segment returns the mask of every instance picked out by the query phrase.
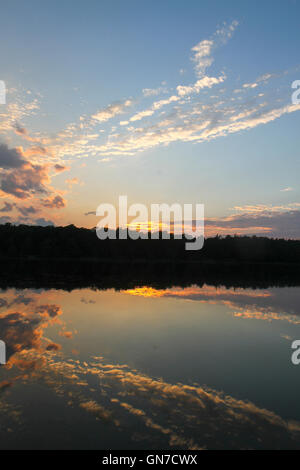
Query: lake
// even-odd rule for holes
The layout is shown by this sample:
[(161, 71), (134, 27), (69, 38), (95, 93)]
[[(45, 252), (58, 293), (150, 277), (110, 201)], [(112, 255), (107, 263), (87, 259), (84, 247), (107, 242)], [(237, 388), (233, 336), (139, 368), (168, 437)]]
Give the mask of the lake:
[(300, 367), (291, 363), (291, 341), (300, 338), (300, 287), (276, 287), (261, 289), (217, 287), (205, 284), (201, 287), (197, 286), (161, 288), (147, 285), (123, 290), (86, 288), (69, 291), (61, 289), (3, 289), (0, 293), (0, 339), (6, 342), (7, 364), (0, 366), (0, 449), (277, 449), (300, 448)]

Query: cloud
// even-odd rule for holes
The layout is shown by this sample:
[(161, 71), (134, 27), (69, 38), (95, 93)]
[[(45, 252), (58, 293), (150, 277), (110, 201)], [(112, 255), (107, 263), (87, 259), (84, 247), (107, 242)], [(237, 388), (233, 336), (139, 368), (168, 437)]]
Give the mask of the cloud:
[[(19, 130), (19, 135), (24, 138), (26, 137), (28, 141), (27, 132), (23, 130), (23, 126), (16, 124), (24, 118), (35, 115), (39, 107), (39, 101), (37, 97), (28, 102), (28, 95), (21, 94), (20, 96), (17, 92), (13, 92), (11, 98), (3, 109), (0, 114), (0, 134), (5, 134), (11, 131), (15, 133)], [(13, 101), (13, 95), (15, 99)]]
[(18, 207), (18, 211), (24, 216), (26, 217), (33, 214), (37, 213), (38, 211), (39, 210), (32, 206), (28, 206), (30, 207)]
[(56, 343), (51, 342), (46, 348), (47, 351), (57, 351), (61, 349), (61, 345), (60, 345)]
[(0, 212), (8, 212), (12, 211), (15, 205), (14, 203), (9, 203), (5, 201), (4, 204), (4, 205), (1, 209), (0, 207)]
[(80, 407), (81, 407), (90, 413), (94, 414), (102, 420), (106, 421), (111, 419), (111, 412), (107, 410), (101, 405), (99, 405), (96, 401), (92, 400), (91, 400), (84, 402), (80, 403)]
[(259, 86), (260, 83), (264, 83), (268, 81), (271, 78), (276, 76), (277, 74), (266, 73), (256, 79), (256, 81), (251, 83), (247, 83), (243, 84), (243, 88), (248, 88), (253, 89)]
[(41, 226), (53, 226), (55, 225), (53, 221), (45, 219), (46, 218), (38, 218), (33, 221), (34, 225)]
[(243, 88), (252, 88), (252, 89), (257, 87), (258, 85), (258, 83), (245, 83), (244, 85), (243, 83)]
[(50, 317), (53, 318), (57, 316), (62, 314), (62, 311), (59, 305), (55, 304), (41, 304), (43, 305), (38, 305), (36, 308), (36, 312)]
[(31, 304), (34, 300), (34, 298), (30, 296), (27, 296), (23, 294), (20, 294), (13, 298), (9, 305), (11, 306), (16, 305), (27, 305)]
[(156, 110), (160, 110), (162, 107), (171, 103), (179, 101), (179, 97), (175, 95), (173, 95), (169, 97), (169, 98), (157, 101), (153, 103), (152, 108), (152, 109), (156, 111)]
[[(133, 125), (124, 129), (124, 126), (128, 124), (128, 120), (119, 122), (122, 128), (118, 134), (115, 130), (107, 137), (106, 142), (94, 146), (92, 153), (105, 156), (118, 155), (131, 155), (148, 149), (178, 141), (199, 143), (226, 136), (230, 134), (252, 129), (260, 125), (269, 123), (287, 114), (300, 110), (300, 105), (282, 104), (282, 100), (273, 98), (268, 101), (265, 93), (259, 93), (254, 97), (252, 92), (249, 100), (247, 87), (242, 97), (236, 97), (236, 90), (228, 91), (224, 88), (217, 91), (215, 95), (208, 96), (208, 92), (211, 87), (223, 83), (226, 77), (223, 73), (216, 77), (204, 75), (205, 70), (208, 65), (207, 60), (215, 49), (228, 41), (237, 26), (237, 21), (233, 21), (230, 25), (225, 24), (215, 32), (212, 38), (203, 40), (192, 48), (193, 55), (192, 60), (195, 64), (198, 80), (193, 84), (176, 86), (177, 94), (165, 99), (153, 102), (151, 106), (134, 114), (129, 120)], [(151, 116), (157, 120), (143, 127), (135, 127), (134, 123)], [(158, 116), (154, 116), (155, 112), (170, 104), (175, 104), (166, 117), (163, 111)], [(266, 82), (276, 75), (266, 73), (257, 78), (255, 83)], [(198, 94), (203, 91), (202, 102), (196, 101), (193, 94)], [(252, 84), (246, 84), (250, 90)]]
[(26, 128), (22, 127), (17, 123), (15, 125), (15, 130), (16, 134), (22, 135), (26, 135), (27, 133), (27, 132)]
[[(142, 440), (141, 445), (149, 442), (155, 447), (195, 450), (204, 449), (232, 449), (249, 448), (249, 436), (251, 436), (251, 446), (260, 449), (294, 448), (300, 440), (300, 422), (284, 419), (276, 413), (258, 406), (248, 400), (243, 400), (217, 390), (196, 383), (190, 384), (186, 383), (168, 382), (161, 378), (157, 379), (131, 368), (125, 364), (108, 363), (102, 358), (95, 357), (87, 362), (64, 358), (54, 349), (49, 352), (36, 349), (23, 351), (21, 356), (15, 358), (14, 364), (19, 365), (19, 360), (28, 365), (43, 360), (42, 367), (33, 369), (34, 379), (42, 383), (51, 384), (60, 396), (66, 390), (72, 398), (69, 402), (70, 406), (77, 405), (96, 419), (114, 426), (123, 433), (131, 429), (139, 429), (139, 433), (133, 433), (134, 440)], [(22, 378), (11, 376), (10, 381)], [(31, 378), (29, 371), (26, 378)], [(94, 387), (87, 386), (92, 382)]]
[(213, 40), (204, 40), (196, 44), (192, 49), (193, 55), (192, 60), (195, 64), (195, 69), (196, 75), (200, 77), (204, 74), (206, 69), (211, 65), (213, 61), (213, 57), (210, 57), (214, 44)]
[(0, 219), (0, 224), (12, 223), (12, 221), (11, 217), (7, 216), (1, 216)]
[(105, 122), (114, 117), (127, 111), (128, 108), (132, 106), (133, 102), (129, 98), (125, 101), (112, 104), (92, 115), (92, 119), (93, 119), (100, 122)]
[(73, 337), (73, 333), (70, 331), (61, 331), (60, 330), (59, 335), (68, 339), (72, 339)]
[(39, 348), (40, 343), (41, 333), (38, 328), (41, 322), (40, 318), (32, 316), (28, 316), (18, 312), (10, 312), (5, 315), (0, 317), (1, 336), (7, 346), (7, 353), (8, 358), (17, 351), (24, 349)]
[[(41, 140), (41, 144), (23, 151), (12, 149), (19, 153), (18, 157), (24, 160), (26, 156), (42, 154), (42, 148), (56, 158), (51, 167), (58, 172), (68, 168), (62, 163), (65, 156), (69, 158), (91, 156), (105, 161), (105, 157), (124, 155), (131, 155), (160, 146), (165, 146), (178, 142), (199, 143), (252, 129), (260, 125), (269, 123), (282, 116), (300, 110), (299, 106), (291, 105), (281, 97), (268, 96), (267, 92), (264, 97), (257, 93), (258, 84), (265, 84), (276, 75), (269, 73), (264, 73), (253, 81), (249, 80), (244, 85), (240, 84), (242, 91), (240, 96), (224, 87), (225, 73), (221, 70), (211, 76), (207, 76), (207, 69), (212, 65), (214, 52), (231, 38), (238, 24), (236, 20), (229, 24), (224, 24), (211, 36), (200, 41), (191, 48), (191, 60), (196, 76), (195, 82), (182, 83), (174, 87), (176, 91), (165, 99), (159, 100), (155, 97), (167, 91), (163, 83), (157, 88), (143, 88), (143, 98), (152, 99), (145, 109), (133, 111), (130, 120), (125, 116), (118, 129), (114, 126), (108, 135), (102, 134), (107, 131), (102, 129), (95, 133), (93, 127), (97, 123), (105, 123), (110, 119), (128, 111), (135, 103), (131, 98), (108, 105), (87, 117), (83, 116), (77, 124), (71, 123), (55, 137)], [(43, 189), (49, 191), (46, 168), (43, 175), (37, 175), (37, 180), (28, 188), (24, 187), (24, 178), (29, 173), (29, 182), (32, 178), (31, 171), (33, 163), (28, 163), (26, 174), (22, 163), (18, 163), (21, 174), (16, 173), (21, 184), (10, 174), (1, 174), (2, 182), (2, 190), (19, 198), (25, 198), (42, 194)], [(15, 124), (21, 117), (19, 108), (15, 113), (14, 129), (21, 136), (29, 136), (23, 124)], [(26, 111), (30, 116), (37, 105), (33, 104)], [(149, 118), (146, 125), (141, 125), (142, 118)], [(241, 228), (241, 230), (255, 230), (255, 226)], [(270, 227), (259, 227), (260, 231), (268, 231)], [(275, 93), (273, 85), (270, 92)], [(210, 90), (214, 86), (214, 95)], [(228, 228), (234, 231), (234, 226)]]
[(66, 202), (63, 198), (62, 196), (58, 195), (48, 199), (42, 201), (42, 204), (43, 206), (51, 209), (56, 208), (58, 209), (63, 208), (66, 206)]
[[(110, 408), (106, 407), (99, 401), (99, 394), (95, 391), (95, 400), (90, 396), (85, 399), (81, 398), (81, 406), (89, 412), (103, 419), (109, 419), (117, 425), (127, 428), (133, 420), (134, 427), (138, 426), (143, 432), (144, 439), (154, 442), (163, 442), (163, 448), (178, 447), (187, 449), (220, 448), (245, 448), (249, 446), (249, 432), (258, 448), (275, 448), (282, 447), (283, 441), (293, 446), (299, 438), (300, 423), (285, 420), (271, 411), (258, 407), (253, 403), (245, 400), (241, 400), (213, 389), (196, 384), (170, 383), (162, 379), (158, 380), (130, 369), (127, 365), (107, 364), (102, 360), (95, 359), (92, 363), (84, 368), (79, 366), (72, 368), (72, 372), (77, 378), (77, 383), (86, 382), (89, 375), (98, 377), (102, 387), (106, 385), (111, 392)], [(64, 369), (60, 368), (61, 375), (67, 372), (71, 363), (66, 363)], [(217, 438), (222, 435), (222, 439)]]
[[(195, 83), (181, 84), (175, 87), (176, 93), (165, 99), (153, 101), (152, 105), (133, 114), (130, 119), (121, 120), (119, 129), (114, 125), (109, 134), (103, 135), (106, 131), (102, 129), (96, 133), (91, 131), (97, 122), (103, 123), (116, 116), (129, 110), (135, 103), (131, 98), (108, 105), (90, 116), (82, 116), (78, 124), (70, 123), (64, 131), (60, 132), (50, 144), (51, 139), (44, 139), (43, 144), (52, 155), (61, 160), (66, 156), (70, 158), (87, 156), (104, 157), (135, 154), (159, 146), (166, 146), (174, 142), (188, 142), (199, 143), (251, 129), (279, 118), (284, 115), (299, 110), (300, 106), (286, 104), (282, 97), (274, 99), (275, 87), (270, 87), (271, 97), (266, 93), (256, 93), (254, 84), (265, 83), (279, 74), (265, 73), (257, 77), (253, 84), (249, 82), (240, 87), (240, 96), (233, 90), (217, 87), (214, 94), (209, 94), (212, 87), (225, 82), (225, 75), (222, 70), (215, 76), (208, 76), (205, 71), (212, 64), (214, 51), (228, 42), (238, 25), (237, 20), (231, 23), (221, 25), (211, 37), (202, 40), (191, 48), (191, 58), (197, 78)], [(152, 98), (166, 91), (163, 82), (159, 88), (143, 88), (143, 97)], [(137, 124), (145, 117), (152, 118), (148, 125), (141, 126)], [(201, 101), (197, 98), (201, 92)], [(58, 172), (60, 163), (56, 163)], [(168, 110), (161, 110), (168, 105)], [(287, 102), (290, 103), (290, 95)]]
[(23, 166), (25, 162), (25, 159), (24, 159), (20, 149), (16, 148), (10, 148), (5, 144), (0, 144), (0, 168), (7, 169), (19, 168)]
[[(276, 207), (268, 206), (257, 206), (240, 208), (241, 213), (232, 215), (228, 217), (218, 218), (209, 218), (205, 220), (205, 227), (206, 235), (212, 235), (217, 233), (254, 234), (262, 234), (274, 237), (285, 238), (300, 238), (300, 210), (293, 208), (293, 204), (287, 207), (281, 206)], [(295, 207), (300, 206), (300, 203), (294, 206)]]
[(184, 96), (188, 95), (192, 93), (198, 93), (204, 88), (211, 88), (213, 85), (221, 83), (225, 80), (225, 76), (221, 76), (217, 78), (215, 77), (210, 77), (206, 76), (196, 81), (194, 85), (186, 86), (177, 86), (177, 91), (179, 96)]
[[(18, 199), (27, 199), (33, 196), (53, 195), (53, 189), (49, 186), (50, 180), (49, 173), (50, 165), (46, 164), (35, 164), (26, 159), (22, 148), (9, 148), (4, 144), (0, 144), (0, 170), (0, 188), (3, 193), (11, 195)], [(52, 207), (60, 208), (65, 206), (65, 202), (62, 197), (54, 195), (43, 201), (44, 207), (54, 208)], [(31, 206), (26, 208), (19, 207), (18, 209), (21, 214), (26, 217), (31, 214), (37, 211)], [(12, 209), (11, 203), (6, 203), (0, 212), (5, 212)], [(58, 165), (60, 171), (63, 165)]]
[(45, 184), (49, 182), (48, 171), (47, 166), (38, 165), (34, 165), (28, 162), (11, 172), (1, 174), (1, 182), (0, 187), (3, 192), (10, 194), (20, 199), (24, 199), (34, 194), (41, 194), (48, 193)]
[(61, 172), (65, 171), (69, 169), (70, 168), (65, 165), (59, 164), (55, 164), (54, 167), (55, 171), (59, 173), (60, 172)]
[(77, 177), (73, 177), (73, 178), (66, 179), (65, 182), (69, 187), (70, 188), (75, 184), (79, 184), (79, 179)]
[[(18, 122), (15, 122), (14, 125), (13, 124), (15, 134), (16, 134), (21, 137), (25, 140), (31, 142), (38, 142), (40, 138), (36, 137), (31, 137), (28, 133), (27, 129), (19, 124)], [(41, 152), (44, 153), (45, 153), (45, 148), (44, 150), (41, 146)]]
[(233, 209), (237, 212), (243, 212), (249, 214), (249, 213), (253, 215), (269, 215), (275, 213), (290, 212), (288, 211), (294, 210), (298, 210), (300, 207), (300, 203), (296, 202), (295, 203), (291, 203), (286, 205), (278, 205), (258, 204), (254, 205), (236, 206), (235, 205)]
[(222, 27), (218, 29), (211, 39), (206, 39), (201, 41), (192, 48), (192, 60), (195, 65), (195, 73), (199, 78), (203, 77), (205, 73), (207, 68), (211, 66), (214, 60), (212, 56), (212, 53), (214, 49), (221, 45), (224, 45), (231, 37), (238, 24), (236, 20), (229, 25), (225, 23)]
[(178, 101), (179, 101), (179, 97), (175, 95), (173, 95), (169, 97), (169, 98), (157, 101), (152, 104), (151, 108), (147, 109), (148, 110), (141, 111), (134, 115), (129, 119), (130, 122), (134, 122), (142, 119), (142, 118), (151, 116), (155, 113), (154, 112), (162, 108), (162, 107)]
[(190, 301), (213, 304), (223, 304), (230, 308), (234, 316), (241, 318), (254, 318), (266, 321), (286, 321), (292, 324), (300, 324), (299, 304), (300, 294), (297, 290), (293, 294), (284, 295), (281, 290), (272, 289), (266, 290), (256, 290), (233, 288), (235, 289), (229, 289), (221, 286), (215, 287), (205, 285), (204, 287), (194, 286), (183, 288), (157, 289), (150, 287), (138, 287), (133, 289), (129, 289), (121, 292), (129, 295), (156, 298), (167, 297)]
[(291, 187), (286, 187), (286, 188), (279, 190), (282, 192), (288, 192), (293, 191), (293, 188)]
[[(199, 109), (193, 107), (182, 114), (182, 120), (174, 124), (172, 123), (162, 129), (160, 124), (154, 125), (147, 127), (130, 129), (127, 135), (111, 135), (103, 145), (98, 146), (98, 151), (104, 155), (132, 153), (141, 151), (161, 145), (167, 145), (173, 142), (179, 141), (186, 142), (205, 142), (234, 133), (254, 128), (260, 125), (269, 123), (286, 114), (289, 114), (300, 110), (300, 105), (288, 105), (270, 110), (268, 106), (263, 104), (249, 110), (246, 107), (242, 113), (239, 108), (227, 106), (219, 109), (214, 105), (208, 106), (203, 106)], [(176, 113), (180, 119), (180, 113)]]
[(48, 152), (48, 150), (44, 147), (38, 145), (36, 146), (32, 146), (25, 150), (23, 150), (23, 155), (28, 158), (36, 156), (41, 156), (39, 155), (45, 156)]
[[(82, 411), (89, 413), (91, 418), (109, 423), (114, 431), (113, 425), (123, 433), (138, 429), (139, 433), (131, 434), (134, 439), (141, 440), (139, 447), (151, 443), (153, 447), (194, 449), (217, 448), (233, 449), (254, 447), (259, 448), (294, 448), (298, 445), (300, 437), (300, 423), (285, 418), (248, 400), (196, 383), (169, 381), (162, 377), (153, 377), (131, 367), (127, 363), (120, 364), (111, 362), (102, 357), (94, 357), (83, 360), (68, 355), (68, 350), (61, 354), (61, 346), (44, 337), (44, 331), (50, 321), (57, 322), (57, 314), (61, 311), (58, 305), (45, 304), (33, 307), (31, 303), (21, 312), (12, 312), (0, 314), (0, 329), (3, 337), (9, 347), (8, 353), (10, 372), (9, 382), (0, 384), (3, 388), (16, 381), (31, 380), (35, 383), (46, 384), (60, 396), (69, 395), (68, 403), (71, 407), (79, 405)], [(288, 291), (283, 302), (281, 290), (272, 289), (261, 291), (204, 287), (203, 289), (192, 286), (186, 289), (167, 289), (167, 295), (186, 300), (219, 302), (225, 305), (231, 302), (237, 316), (241, 313), (247, 318), (253, 318), (255, 306), (267, 314), (266, 306), (278, 305), (285, 310), (285, 302), (291, 307), (290, 298), (294, 296), (293, 305), (297, 309), (299, 305), (299, 293), (295, 295)], [(35, 299), (39, 300), (40, 294), (34, 293)], [(6, 309), (9, 302), (4, 301), (3, 305)], [(26, 375), (20, 373), (23, 369)]]
[(79, 300), (83, 303), (86, 304), (95, 304), (96, 302), (96, 301), (89, 299), (87, 299), (83, 297)]
[[(6, 299), (2, 299), (1, 306), (6, 308), (5, 312), (0, 313), (0, 322), (1, 338), (6, 342), (9, 362), (12, 360), (11, 356), (20, 351), (31, 350), (42, 351), (42, 341), (43, 331), (48, 325), (56, 320), (57, 315), (60, 315), (62, 312), (59, 306), (54, 304), (45, 304), (38, 306), (35, 304), (36, 300), (34, 296), (17, 295)], [(22, 311), (7, 311), (16, 306), (22, 307)], [(26, 360), (21, 362), (22, 368), (26, 368)], [(32, 367), (32, 363), (28, 365)]]
[[(201, 41), (192, 48), (192, 60), (195, 65), (195, 69), (198, 79), (193, 85), (178, 85), (177, 90), (177, 95), (172, 95), (168, 98), (153, 102), (149, 108), (139, 111), (132, 115), (130, 119), (124, 119), (119, 122), (122, 129), (130, 123), (139, 121), (144, 118), (153, 116), (155, 112), (172, 103), (179, 107), (189, 104), (191, 93), (198, 93), (205, 88), (210, 88), (214, 85), (221, 83), (225, 80), (225, 76), (223, 72), (219, 77), (209, 77), (204, 75), (205, 68), (212, 63), (211, 54), (216, 48), (226, 43), (233, 33), (237, 25), (237, 21), (233, 21), (230, 25), (223, 24), (210, 39), (205, 39)], [(71, 123), (64, 131), (59, 134), (55, 144), (51, 149), (53, 154), (60, 158), (64, 156), (99, 155), (99, 154), (110, 155), (117, 155), (121, 153), (126, 155), (130, 155), (140, 150), (133, 147), (132, 150), (108, 149), (105, 145), (93, 142), (101, 136), (87, 132), (94, 126), (96, 122), (104, 123), (116, 116), (126, 112), (135, 103), (131, 98), (124, 101), (111, 104), (101, 109), (90, 117), (81, 115), (79, 124), (75, 124)], [(159, 88), (143, 88), (143, 97), (150, 98), (162, 93), (168, 92), (163, 81)], [(107, 139), (108, 143), (113, 141), (117, 138), (124, 139), (123, 134), (115, 132), (116, 128), (115, 125)], [(125, 128), (129, 134), (133, 130), (142, 134), (143, 129), (132, 128)], [(161, 141), (165, 145), (167, 139), (162, 138), (158, 143), (153, 145), (159, 145)], [(158, 122), (157, 126), (166, 125)], [(102, 128), (99, 132), (106, 132)], [(180, 138), (171, 140), (180, 140)]]
[(152, 89), (148, 88), (144, 88), (142, 91), (143, 95), (146, 97), (156, 96), (163, 93), (167, 93), (167, 91), (166, 87), (157, 87), (159, 88)]
[(148, 117), (154, 114), (154, 110), (153, 109), (149, 109), (140, 112), (136, 114), (130, 118), (130, 122), (134, 122), (140, 120), (145, 117)]

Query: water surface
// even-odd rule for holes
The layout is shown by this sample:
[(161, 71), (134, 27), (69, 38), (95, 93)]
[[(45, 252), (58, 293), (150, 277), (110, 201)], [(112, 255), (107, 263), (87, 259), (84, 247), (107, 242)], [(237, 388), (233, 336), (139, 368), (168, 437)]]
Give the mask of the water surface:
[(291, 342), (300, 338), (300, 288), (231, 289), (192, 285), (185, 288), (175, 287), (162, 289), (146, 286), (121, 291), (109, 290), (77, 289), (70, 292), (63, 290), (10, 289), (0, 291), (0, 336), (7, 344), (7, 365), (0, 368), (0, 449), (140, 449), (300, 448), (300, 368), (291, 363)]

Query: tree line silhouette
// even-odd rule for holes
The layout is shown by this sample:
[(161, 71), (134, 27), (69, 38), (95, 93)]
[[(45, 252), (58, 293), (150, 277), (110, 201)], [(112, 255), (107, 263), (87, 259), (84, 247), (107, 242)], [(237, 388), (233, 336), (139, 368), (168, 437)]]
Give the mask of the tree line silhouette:
[(162, 239), (162, 232), (159, 239), (133, 239), (99, 240), (94, 229), (78, 228), (73, 225), (63, 227), (19, 225), (7, 224), (0, 225), (0, 259), (7, 259), (78, 259), (94, 259), (114, 263), (138, 261), (148, 261), (192, 263), (197, 262), (282, 263), (300, 263), (300, 240), (275, 239), (266, 237), (248, 236), (217, 236), (205, 239), (203, 248), (198, 251), (189, 251), (185, 250), (186, 239), (176, 239), (171, 235), (171, 239)]

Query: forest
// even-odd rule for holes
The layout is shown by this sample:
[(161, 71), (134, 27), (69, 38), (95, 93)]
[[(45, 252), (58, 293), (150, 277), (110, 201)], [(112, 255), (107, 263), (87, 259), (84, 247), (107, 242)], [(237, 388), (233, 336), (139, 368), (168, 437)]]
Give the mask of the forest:
[(46, 226), (14, 225), (7, 223), (0, 226), (0, 259), (25, 259), (29, 260), (42, 259), (102, 260), (111, 263), (118, 262), (141, 261), (177, 262), (190, 263), (198, 262), (279, 263), (300, 263), (300, 240), (273, 239), (268, 237), (246, 236), (217, 236), (205, 239), (203, 248), (198, 251), (185, 251), (185, 239), (176, 239), (171, 235), (171, 239), (162, 239), (160, 234), (160, 239), (141, 239), (135, 240), (129, 239), (101, 240), (96, 236), (95, 229), (78, 228), (73, 225), (62, 227)]

